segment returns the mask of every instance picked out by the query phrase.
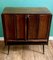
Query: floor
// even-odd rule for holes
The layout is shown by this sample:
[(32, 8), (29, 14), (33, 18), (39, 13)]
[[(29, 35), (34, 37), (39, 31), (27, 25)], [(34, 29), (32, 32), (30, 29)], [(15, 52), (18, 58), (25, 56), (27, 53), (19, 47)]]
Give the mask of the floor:
[(8, 53), (7, 46), (4, 48), (4, 43), (2, 42), (0, 42), (0, 60), (53, 60), (53, 41), (49, 41), (49, 44), (47, 45), (45, 45), (45, 51), (43, 55), (43, 48), (42, 50), (43, 46), (41, 45), (15, 45), (10, 47), (10, 51), (8, 56), (7, 53)]

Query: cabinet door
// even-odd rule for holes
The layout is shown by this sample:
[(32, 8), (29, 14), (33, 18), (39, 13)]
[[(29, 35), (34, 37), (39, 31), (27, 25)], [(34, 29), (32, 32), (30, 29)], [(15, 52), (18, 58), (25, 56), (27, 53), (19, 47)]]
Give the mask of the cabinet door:
[(47, 15), (43, 14), (39, 16), (39, 29), (38, 34), (38, 38), (44, 38), (44, 39), (48, 38), (49, 31), (50, 23), (50, 16), (46, 14)]
[(38, 15), (32, 15), (34, 14), (30, 15), (29, 14), (28, 25), (28, 39), (36, 39), (38, 34), (38, 22), (39, 20)]
[(15, 28), (15, 16), (12, 14), (5, 14), (1, 17), (3, 18), (3, 24), (4, 22), (3, 26), (4, 24), (4, 30), (6, 39), (9, 40), (15, 40), (16, 39)]
[(17, 27), (16, 25), (17, 29), (16, 32), (17, 30), (16, 37), (18, 39), (25, 39), (25, 15), (23, 14), (17, 14), (16, 17), (16, 21)]

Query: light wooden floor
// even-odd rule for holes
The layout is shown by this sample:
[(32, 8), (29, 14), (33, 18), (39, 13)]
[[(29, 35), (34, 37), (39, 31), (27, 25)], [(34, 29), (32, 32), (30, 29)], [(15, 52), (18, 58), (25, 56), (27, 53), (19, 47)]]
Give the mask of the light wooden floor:
[(23, 45), (25, 46), (21, 45), (15, 45), (10, 47), (10, 51), (8, 56), (7, 53), (7, 46), (4, 50), (4, 43), (2, 42), (0, 42), (0, 60), (53, 60), (53, 41), (49, 41), (49, 45), (45, 45), (45, 54), (42, 54), (43, 50), (42, 51), (43, 46), (41, 45)]

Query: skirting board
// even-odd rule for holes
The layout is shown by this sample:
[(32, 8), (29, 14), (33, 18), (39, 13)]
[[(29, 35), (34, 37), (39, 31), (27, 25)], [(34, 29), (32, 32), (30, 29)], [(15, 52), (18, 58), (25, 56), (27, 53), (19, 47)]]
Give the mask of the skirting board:
[[(49, 36), (49, 40), (53, 40), (53, 36)], [(4, 37), (0, 37), (0, 41), (4, 41)]]

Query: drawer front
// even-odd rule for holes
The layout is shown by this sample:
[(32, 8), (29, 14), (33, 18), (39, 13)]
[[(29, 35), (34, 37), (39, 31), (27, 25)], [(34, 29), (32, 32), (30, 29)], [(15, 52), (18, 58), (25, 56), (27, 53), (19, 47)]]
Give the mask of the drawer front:
[(5, 14), (2, 16), (4, 25), (3, 27), (4, 27), (5, 36), (7, 40), (15, 40), (16, 39), (15, 28), (15, 16), (11, 14), (12, 15), (8, 14)]

